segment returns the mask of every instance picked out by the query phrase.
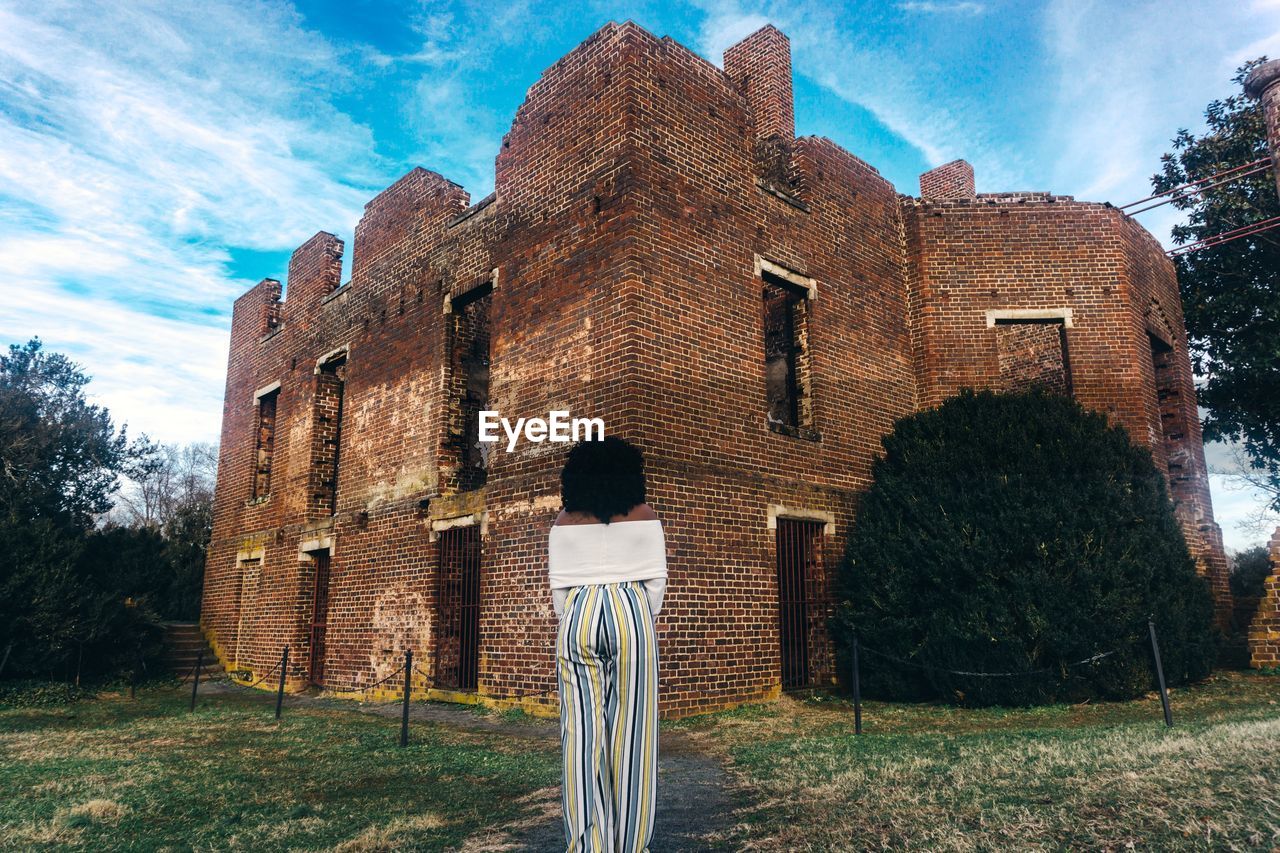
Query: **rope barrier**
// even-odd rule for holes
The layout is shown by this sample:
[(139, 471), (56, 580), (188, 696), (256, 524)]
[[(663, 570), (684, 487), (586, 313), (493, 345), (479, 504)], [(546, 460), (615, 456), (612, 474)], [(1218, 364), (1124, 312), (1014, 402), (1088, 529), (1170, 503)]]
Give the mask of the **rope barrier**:
[(275, 665), (260, 678), (250, 684), (241, 684), (235, 680), (234, 674), (230, 679), (229, 683), (236, 687), (243, 689), (250, 689), (264, 682), (269, 677), (279, 669), (280, 665), (280, 660)]
[(177, 677), (179, 681), (185, 681), (192, 676), (193, 676), (198, 666), (202, 663), (198, 658), (197, 660), (190, 669), (186, 671), (183, 675)]
[(365, 692), (381, 685), (403, 673), (405, 668), (403, 663), (399, 668), (387, 676), (372, 684), (360, 688), (356, 688), (351, 692), (361, 693)]
[[(554, 688), (523, 692), (518, 692), (492, 697), (499, 699), (516, 699), (537, 696), (545, 697), (557, 693), (558, 688)], [(415, 665), (414, 672), (426, 679), (428, 683), (429, 689), (435, 689), (434, 677), (423, 671)]]
[(858, 649), (903, 665), (931, 671), (966, 677), (1007, 678), (1051, 674), (1070, 668), (1091, 664), (1118, 653), (1120, 648), (1097, 654), (1085, 659), (1063, 665), (1057, 668), (1046, 668), (1016, 672), (985, 672), (954, 670), (923, 663), (905, 660), (860, 644)]

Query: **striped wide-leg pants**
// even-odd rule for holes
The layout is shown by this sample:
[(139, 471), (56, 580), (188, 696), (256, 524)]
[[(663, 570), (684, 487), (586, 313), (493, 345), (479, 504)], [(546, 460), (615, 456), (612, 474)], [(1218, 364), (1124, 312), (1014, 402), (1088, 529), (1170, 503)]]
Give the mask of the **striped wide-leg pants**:
[(576, 586), (568, 594), (557, 638), (557, 666), (560, 695), (563, 763), (562, 794), (567, 853), (642, 853), (647, 850), (653, 831), (656, 800), (658, 733), (656, 633), (644, 586), (640, 581)]

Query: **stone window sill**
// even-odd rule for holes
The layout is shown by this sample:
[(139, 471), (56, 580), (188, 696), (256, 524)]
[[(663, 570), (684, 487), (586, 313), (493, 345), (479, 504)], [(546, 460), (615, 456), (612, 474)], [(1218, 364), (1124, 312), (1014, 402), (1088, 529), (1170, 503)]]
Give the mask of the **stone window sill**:
[(784, 190), (780, 189), (758, 177), (755, 184), (766, 193), (805, 213), (811, 213), (809, 205), (794, 195)]
[(247, 499), (245, 502), (245, 507), (250, 507), (268, 503), (271, 497), (270, 493), (259, 497)]
[(813, 441), (821, 441), (821, 436), (818, 431), (810, 428), (777, 423), (770, 421), (766, 421), (769, 430), (776, 433), (806, 440)]

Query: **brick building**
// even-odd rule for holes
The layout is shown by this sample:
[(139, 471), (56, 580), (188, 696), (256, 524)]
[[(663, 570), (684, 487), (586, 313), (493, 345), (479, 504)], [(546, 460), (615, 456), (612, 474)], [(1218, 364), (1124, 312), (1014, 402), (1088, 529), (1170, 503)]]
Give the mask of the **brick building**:
[(1008, 388), (1045, 382), (1110, 415), (1151, 448), (1168, 479), (1192, 552), (1230, 618), (1224, 553), (1212, 511), (1175, 274), (1156, 239), (1113, 207), (1043, 193), (976, 194), (972, 169), (960, 160), (922, 175), (920, 198), (901, 195), (870, 166), (823, 137), (794, 137), (789, 41), (767, 26), (726, 51), (723, 71), (675, 42), (631, 24), (608, 24), (547, 70), (529, 90), (496, 159), (495, 193), (473, 204), (461, 186), (417, 168), (370, 201), (356, 232), (351, 281), (341, 283), (342, 240), (322, 231), (292, 254), (285, 301), (278, 281), (264, 280), (235, 302), (212, 538), (204, 594), (202, 625), (226, 664), (263, 675), (289, 644), (288, 685), (350, 692), (394, 673), (406, 647), (415, 651), (414, 688), (432, 697), (555, 708), (554, 617), (546, 584), (546, 534), (559, 508), (558, 477), (566, 445), (521, 441), (514, 450), (476, 443), (476, 412), (491, 408), (512, 419), (563, 411), (604, 419), (608, 432), (635, 440), (646, 452), (651, 502), (666, 524), (671, 571), (666, 605), (659, 623), (663, 714), (682, 716), (835, 679), (825, 625), (827, 584), (881, 439), (896, 419), (970, 386)]

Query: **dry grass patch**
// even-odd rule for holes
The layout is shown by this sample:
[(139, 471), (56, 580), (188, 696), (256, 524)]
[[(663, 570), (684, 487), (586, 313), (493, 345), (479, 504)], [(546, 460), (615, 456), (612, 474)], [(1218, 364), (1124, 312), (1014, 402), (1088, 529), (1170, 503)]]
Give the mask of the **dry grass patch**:
[(413, 841), (416, 834), (426, 830), (439, 829), (447, 823), (441, 818), (432, 814), (425, 814), (406, 818), (398, 818), (383, 826), (371, 826), (359, 835), (337, 845), (333, 849), (334, 853), (393, 853), (404, 849)]
[(457, 853), (506, 853), (523, 848), (515, 839), (522, 833), (536, 826), (560, 818), (562, 807), (560, 787), (542, 788), (521, 798), (521, 804), (531, 809), (526, 817), (503, 825), (488, 828), (467, 839), (459, 849)]
[(1197, 691), (1185, 689), (1175, 707), (1176, 728), (1167, 731), (1159, 722), (1159, 708), (1138, 703), (1034, 709), (966, 711), (932, 706), (870, 704), (865, 736), (854, 736), (846, 702), (790, 700), (733, 711), (691, 724), (691, 734), (728, 754), (737, 777), (756, 791), (760, 804), (739, 828), (740, 847), (753, 850), (835, 850), (909, 847), (936, 850), (1043, 849), (1206, 848), (1272, 850), (1280, 838), (1280, 679), (1228, 676)]
[(69, 811), (70, 817), (85, 819), (93, 823), (113, 825), (119, 822), (130, 810), (125, 806), (113, 800), (98, 798), (72, 807)]

